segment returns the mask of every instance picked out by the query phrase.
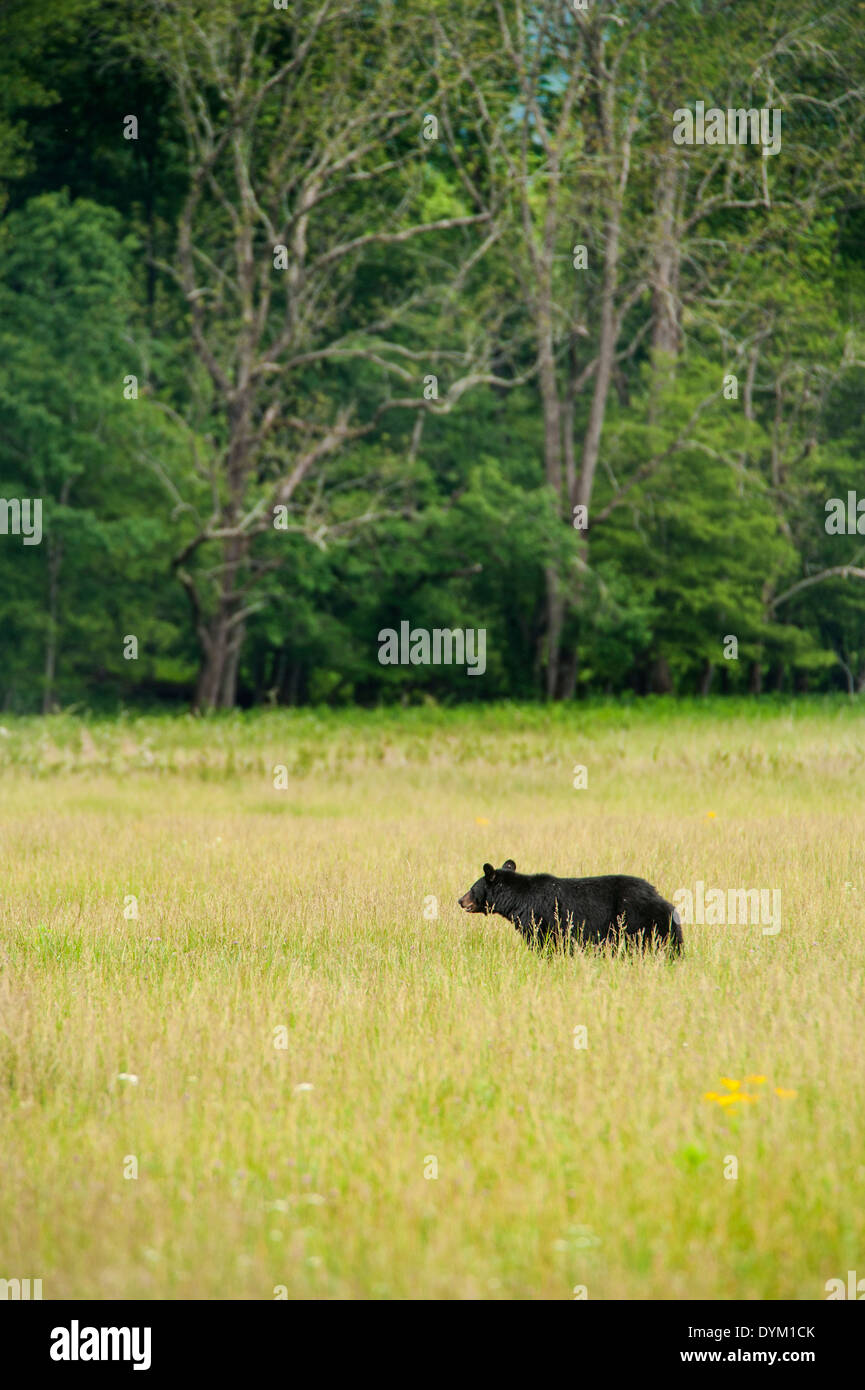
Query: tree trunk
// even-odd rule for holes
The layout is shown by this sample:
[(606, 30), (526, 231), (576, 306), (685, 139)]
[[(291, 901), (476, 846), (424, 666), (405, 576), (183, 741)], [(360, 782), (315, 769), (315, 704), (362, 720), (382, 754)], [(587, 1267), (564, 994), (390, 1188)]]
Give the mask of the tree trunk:
[(58, 626), (59, 575), (62, 558), (62, 542), (58, 539), (48, 538), (48, 619), (45, 652), (42, 710), (43, 715), (51, 713), (54, 706)]
[(219, 588), (213, 613), (208, 617), (199, 619), (197, 626), (202, 655), (195, 695), (195, 708), (200, 711), (221, 708), (233, 708), (236, 702), (238, 665), (245, 631), (244, 595), (239, 586), (240, 572), (246, 554), (247, 542), (245, 538), (234, 535), (226, 539), (223, 545), (223, 562), (219, 571)]
[(577, 505), (590, 506), (611, 379), (617, 338), (616, 312), (616, 299), (618, 282), (618, 258), (621, 210), (616, 204), (607, 219), (603, 286), (601, 301), (598, 359), (588, 423), (584, 440), (576, 493), (570, 500), (571, 506)]
[(237, 702), (237, 691), (239, 660), (245, 634), (245, 623), (241, 621), (236, 623), (232, 629), (229, 639), (228, 648), (222, 682), (220, 708), (234, 708)]
[(651, 270), (652, 292), (652, 380), (649, 405), (649, 419), (652, 424), (656, 421), (659, 394), (673, 377), (680, 343), (680, 331), (677, 292), (679, 271), (679, 248), (676, 235), (675, 218), (677, 167), (672, 157), (666, 157), (661, 169), (657, 187), (656, 243)]
[(652, 278), (652, 305), (653, 315), (652, 346), (653, 354), (661, 354), (668, 359), (675, 357), (679, 349), (680, 335), (677, 298), (679, 267), (679, 252), (675, 224), (675, 210), (677, 167), (673, 158), (667, 158), (661, 170), (657, 191), (657, 243), (653, 259)]
[(230, 629), (228, 625), (231, 614), (229, 610), (222, 609), (208, 624), (206, 630), (206, 639), (195, 694), (195, 708), (201, 712), (221, 707), (227, 669)]
[(673, 694), (673, 683), (667, 660), (664, 655), (660, 655), (654, 660), (651, 677), (651, 688), (653, 693), (660, 694)]
[(207, 639), (205, 643), (196, 686), (195, 708), (200, 711), (232, 708), (236, 705), (238, 664), (243, 635), (243, 624), (236, 621), (236, 610), (232, 607), (221, 606), (219, 611), (207, 625)]
[[(59, 595), (60, 577), (63, 555), (63, 543), (61, 537), (49, 535), (47, 547), (48, 557), (48, 599), (47, 608), (48, 622), (45, 651), (42, 710), (43, 714), (51, 713), (55, 706), (55, 690), (59, 619)], [(65, 507), (68, 503), (71, 490), (71, 479), (67, 478), (62, 483), (59, 495), (60, 506)]]
[(553, 566), (547, 566), (546, 571), (547, 618), (546, 643), (546, 698), (552, 700), (558, 698), (561, 640), (564, 618), (564, 603), (558, 574)]
[(560, 672), (559, 695), (562, 700), (571, 700), (575, 698), (579, 665), (576, 647), (572, 646), (569, 650), (567, 657), (562, 660)]
[(753, 695), (759, 695), (762, 690), (762, 666), (759, 660), (751, 663), (749, 678), (749, 693)]
[[(543, 417), (545, 478), (561, 505), (562, 485), (562, 423), (556, 371), (551, 299), (547, 283), (538, 308), (538, 374)], [(558, 691), (560, 647), (564, 615), (564, 604), (559, 576), (553, 565), (546, 567), (546, 662), (545, 685), (547, 699), (555, 699)]]
[(714, 663), (707, 659), (700, 680), (700, 695), (704, 697), (709, 695), (713, 681), (715, 670)]

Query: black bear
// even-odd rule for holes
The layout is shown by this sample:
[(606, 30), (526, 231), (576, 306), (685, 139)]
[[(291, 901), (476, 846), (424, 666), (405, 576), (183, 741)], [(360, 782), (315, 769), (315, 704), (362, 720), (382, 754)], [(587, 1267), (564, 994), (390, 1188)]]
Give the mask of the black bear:
[(482, 866), (484, 875), (457, 901), (465, 911), (495, 913), (509, 919), (531, 945), (544, 945), (549, 939), (570, 945), (615, 943), (623, 932), (627, 941), (660, 945), (680, 954), (684, 945), (679, 912), (649, 883), (639, 878), (617, 874), (584, 878), (558, 878), (548, 874), (517, 874), (515, 862), (510, 858), (497, 870), (487, 863)]

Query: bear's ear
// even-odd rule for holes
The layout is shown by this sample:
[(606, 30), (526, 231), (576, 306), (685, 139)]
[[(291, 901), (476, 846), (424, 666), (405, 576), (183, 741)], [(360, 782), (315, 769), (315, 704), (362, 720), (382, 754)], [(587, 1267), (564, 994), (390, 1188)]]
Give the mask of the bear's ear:
[(494, 880), (496, 871), (492, 865), (484, 862), (483, 869), (485, 880), (490, 883)]
[(512, 859), (508, 859), (502, 866), (503, 869), (509, 871), (515, 871), (516, 867), (515, 863)]

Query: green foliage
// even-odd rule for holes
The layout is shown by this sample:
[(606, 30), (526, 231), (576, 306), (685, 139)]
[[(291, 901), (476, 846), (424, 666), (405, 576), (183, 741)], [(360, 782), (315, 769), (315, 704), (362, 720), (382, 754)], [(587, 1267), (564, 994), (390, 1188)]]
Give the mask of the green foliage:
[[(0, 286), (0, 473), (5, 497), (41, 499), (43, 544), (29, 546), (10, 534), (0, 544), (0, 589), (6, 619), (1, 636), (6, 704), (28, 706), (45, 694), (42, 682), (44, 652), (54, 626), (59, 630), (62, 678), (59, 691), (47, 690), (48, 699), (98, 694), (100, 687), (130, 688), (129, 664), (122, 659), (122, 637), (131, 632), (148, 652), (136, 670), (135, 685), (153, 675), (153, 657), (164, 641), (177, 642), (177, 624), (165, 619), (180, 607), (166, 579), (170, 529), (163, 515), (156, 480), (140, 463), (141, 450), (169, 450), (172, 441), (159, 413), (146, 398), (124, 400), (124, 379), (143, 374), (143, 357), (130, 335), (132, 307), (129, 261), (136, 247), (121, 235), (120, 217), (115, 211), (62, 193), (43, 195), (6, 219), (6, 271)], [(52, 604), (52, 572), (57, 596)]]
[[(865, 567), (865, 541), (825, 531), (826, 499), (864, 493), (865, 299), (861, 120), (836, 95), (865, 72), (857, 6), (813, 2), (807, 42), (777, 45), (774, 72), (783, 89), (785, 151), (772, 159), (771, 199), (765, 200), (760, 159), (747, 149), (730, 175), (739, 198), (718, 199), (692, 229), (680, 275), (682, 345), (665, 375), (650, 348), (653, 304), (643, 277), (654, 244), (656, 172), (669, 147), (669, 112), (698, 92), (721, 105), (777, 39), (782, 18), (757, 6), (672, 4), (635, 36), (622, 69), (640, 100), (622, 249), (621, 280), (637, 285), (626, 306), (628, 352), (617, 356), (585, 536), (547, 482), (530, 270), (551, 204), (546, 157), (537, 122), (561, 111), (568, 18), (555, 43), (534, 32), (538, 114), (525, 155), (527, 232), (509, 173), (524, 113), (496, 20), (486, 6), (364, 7), (311, 58), (306, 94), (317, 110), (358, 111), (399, 53), (398, 90), (428, 104), (443, 128), (427, 148), (414, 128), (391, 136), (317, 211), (316, 236), (335, 239), (473, 213), (472, 183), (497, 205), (498, 238), (480, 257), (486, 226), (370, 246), (335, 267), (305, 331), (308, 354), (278, 398), (283, 418), (305, 417), (321, 433), (343, 406), (354, 423), (376, 423), (312, 474), (302, 498), (315, 522), (260, 535), (238, 677), (241, 703), (472, 701), (542, 694), (550, 572), (566, 598), (563, 637), (576, 694), (645, 692), (662, 679), (680, 694), (706, 688), (865, 689), (865, 583), (838, 576), (796, 590), (797, 582), (836, 567)], [(177, 559), (216, 505), (207, 466), (227, 448), (226, 406), (192, 349), (189, 305), (166, 270), (187, 188), (184, 115), (162, 60), (199, 19), (228, 47), (239, 18), (268, 25), (258, 81), (285, 62), (305, 14), (230, 3), (172, 7), (65, 0), (47, 8), (12, 1), (0, 13), (0, 496), (42, 499), (44, 541), (37, 547), (0, 535), (0, 698), (8, 708), (190, 696), (200, 656), (200, 625), (177, 581)], [(595, 124), (574, 118), (560, 153), (569, 216), (556, 225), (553, 274), (557, 380), (591, 363), (602, 291), (603, 173)], [(455, 668), (380, 665), (377, 633), (406, 620), (418, 628), (484, 628), (488, 667), (482, 680)], [(434, 370), (444, 396), (460, 357), (491, 333), (484, 364), (492, 375), (507, 361), (520, 386), (476, 385), (449, 415), (378, 409), (394, 391), (411, 399)], [(286, 427), (248, 481), (238, 506), (263, 505), (300, 446)], [(198, 256), (202, 267), (232, 244), (232, 211), (205, 187)], [(228, 286), (207, 287), (217, 350), (227, 354), (244, 330)], [(263, 94), (248, 153), (266, 156), (285, 115), (275, 89)], [(437, 294), (458, 249), (479, 255), (452, 301)], [(576, 458), (589, 425), (591, 372), (572, 406)], [(224, 563), (217, 533), (188, 562), (196, 578)], [(380, 324), (399, 308), (399, 325), (387, 329), (400, 374), (382, 366)], [(226, 117), (218, 87), (202, 68), (200, 90), (213, 120)], [(593, 245), (587, 272), (576, 282), (570, 249), (577, 238)], [(469, 71), (482, 85), (496, 145), (479, 121)], [(139, 141), (122, 140), (122, 112), (139, 114)], [(324, 362), (315, 353), (336, 341), (352, 351)], [(124, 635), (138, 636), (139, 660), (123, 660)], [(738, 661), (723, 659), (726, 634), (738, 637)], [(139, 378), (138, 400), (122, 396), (129, 375)], [(734, 399), (720, 391), (726, 374), (739, 379)], [(316, 151), (295, 150), (289, 173)], [(215, 500), (224, 509), (230, 489), (224, 478)], [(624, 35), (603, 34), (611, 55)], [(579, 318), (583, 337), (559, 329)]]

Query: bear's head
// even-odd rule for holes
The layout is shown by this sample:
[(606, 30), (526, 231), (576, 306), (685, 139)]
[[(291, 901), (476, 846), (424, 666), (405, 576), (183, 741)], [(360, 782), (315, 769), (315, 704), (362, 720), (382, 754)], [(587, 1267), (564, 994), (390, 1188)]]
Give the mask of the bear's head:
[(514, 873), (516, 869), (515, 861), (508, 859), (498, 871), (489, 863), (483, 864), (483, 876), (458, 899), (458, 904), (467, 912), (494, 912), (496, 885), (501, 886), (504, 880), (499, 875)]

